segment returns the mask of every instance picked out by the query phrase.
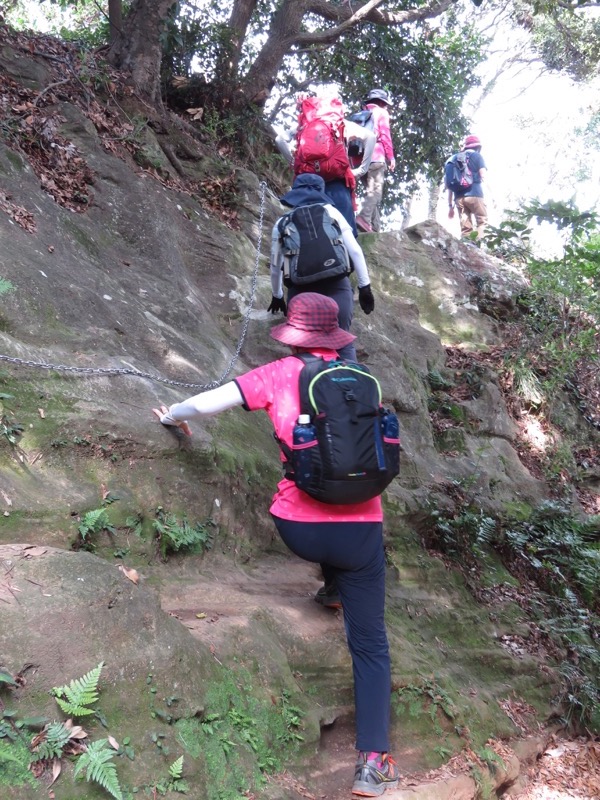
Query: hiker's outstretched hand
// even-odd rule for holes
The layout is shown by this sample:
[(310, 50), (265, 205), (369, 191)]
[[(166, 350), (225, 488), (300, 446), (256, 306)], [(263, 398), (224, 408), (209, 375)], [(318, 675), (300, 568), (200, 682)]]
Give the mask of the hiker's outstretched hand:
[(272, 300), (267, 310), (269, 312), (274, 314), (280, 311), (282, 312), (284, 316), (287, 316), (287, 306), (284, 298), (277, 298), (274, 296), (272, 296)]
[(359, 295), (359, 303), (361, 308), (366, 315), (370, 314), (374, 309), (374, 298), (371, 289), (370, 284), (365, 285), (367, 286), (359, 287), (358, 291)]
[(178, 421), (173, 419), (169, 414), (169, 407), (162, 405), (158, 408), (152, 408), (153, 412), (158, 418), (161, 423), (166, 426), (177, 427), (186, 435), (191, 436), (192, 432), (190, 427), (187, 421)]

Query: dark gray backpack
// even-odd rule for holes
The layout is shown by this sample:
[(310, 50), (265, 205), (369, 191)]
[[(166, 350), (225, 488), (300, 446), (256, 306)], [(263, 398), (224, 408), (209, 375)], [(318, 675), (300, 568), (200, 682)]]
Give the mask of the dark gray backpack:
[(469, 151), (455, 154), (446, 161), (445, 168), (445, 180), (446, 188), (459, 195), (465, 194), (469, 190), (473, 184), (473, 175), (469, 163)]
[(347, 276), (352, 270), (349, 256), (343, 241), (340, 226), (332, 217), (324, 204), (313, 204), (297, 207), (281, 218), (278, 225), (280, 243), (284, 259), (283, 268), (285, 285), (305, 286), (326, 279)]

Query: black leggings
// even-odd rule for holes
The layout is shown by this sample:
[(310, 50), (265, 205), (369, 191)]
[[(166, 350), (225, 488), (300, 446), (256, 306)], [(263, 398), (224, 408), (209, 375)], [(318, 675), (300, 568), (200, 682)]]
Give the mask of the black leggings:
[(348, 644), (352, 659), (354, 680), (356, 721), (356, 748), (361, 751), (387, 752), (389, 748), (389, 731), (391, 676), (389, 649), (384, 619), (385, 591), (385, 561), (383, 545), (383, 527), (381, 522), (363, 522), (317, 523), (295, 522), (273, 517), (280, 536), (290, 550), (307, 561), (325, 564), (334, 573), (341, 600)]

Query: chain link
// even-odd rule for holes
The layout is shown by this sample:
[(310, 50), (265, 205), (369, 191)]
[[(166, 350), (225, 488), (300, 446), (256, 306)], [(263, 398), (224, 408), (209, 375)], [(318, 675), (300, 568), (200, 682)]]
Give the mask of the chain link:
[(42, 369), (74, 374), (111, 376), (128, 375), (147, 379), (165, 384), (204, 391), (218, 387), (222, 384), (231, 372), (240, 355), (248, 330), (258, 284), (258, 275), (261, 253), (267, 185), (265, 181), (260, 181), (261, 193), (259, 215), (259, 226), (256, 250), (256, 258), (252, 276), (250, 297), (237, 347), (228, 365), (220, 378), (207, 384), (184, 383), (130, 368), (106, 368), (76, 367), (38, 362), (0, 354), (0, 360), (19, 366)]

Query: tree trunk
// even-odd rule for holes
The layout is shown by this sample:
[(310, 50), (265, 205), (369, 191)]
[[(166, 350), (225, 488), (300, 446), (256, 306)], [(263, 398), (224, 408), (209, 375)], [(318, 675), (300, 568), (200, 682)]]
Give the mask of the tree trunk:
[(111, 45), (115, 43), (122, 30), (122, 0), (108, 0), (109, 24), (109, 40)]
[(135, 0), (123, 21), (120, 32), (110, 46), (108, 56), (109, 61), (117, 68), (129, 72), (133, 82), (140, 94), (155, 106), (161, 106), (160, 79), (160, 72), (162, 52), (160, 38), (169, 11), (175, 4), (174, 0)]
[(235, 0), (228, 24), (229, 37), (222, 43), (220, 52), (217, 59), (215, 73), (216, 77), (215, 84), (220, 97), (226, 103), (231, 100), (233, 90), (238, 81), (238, 72), (242, 49), (246, 36), (247, 29), (252, 15), (256, 8), (258, 0)]
[(252, 103), (261, 106), (265, 103), (276, 80), (276, 76), (285, 56), (289, 53), (302, 28), (302, 22), (309, 4), (304, 0), (285, 0), (279, 6), (273, 18), (269, 31), (268, 39), (244, 78), (241, 87), (243, 96)]
[(442, 192), (442, 185), (439, 180), (432, 180), (434, 179), (428, 181), (428, 219), (436, 220), (437, 216), (437, 210), (441, 192)]

